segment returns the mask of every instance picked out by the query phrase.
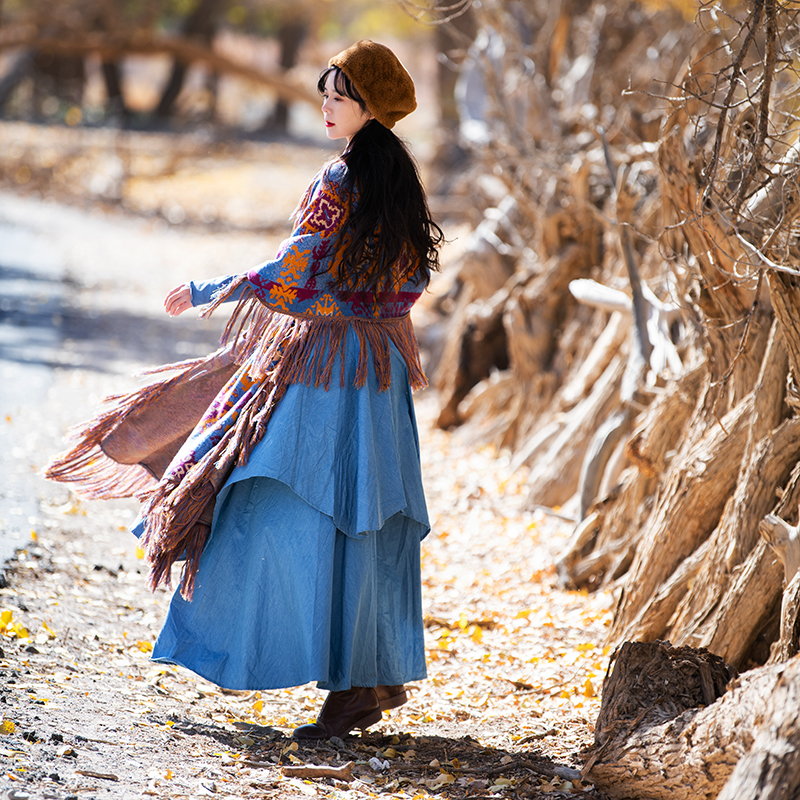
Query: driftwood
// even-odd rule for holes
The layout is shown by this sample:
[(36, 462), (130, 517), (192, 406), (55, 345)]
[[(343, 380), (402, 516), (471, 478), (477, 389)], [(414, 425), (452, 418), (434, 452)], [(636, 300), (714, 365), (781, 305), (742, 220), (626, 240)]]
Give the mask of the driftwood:
[(281, 771), (284, 776), (302, 778), (332, 778), (342, 781), (349, 782), (354, 779), (352, 772), (354, 763), (351, 761), (343, 765), (336, 767), (320, 765), (300, 765), (284, 766)]

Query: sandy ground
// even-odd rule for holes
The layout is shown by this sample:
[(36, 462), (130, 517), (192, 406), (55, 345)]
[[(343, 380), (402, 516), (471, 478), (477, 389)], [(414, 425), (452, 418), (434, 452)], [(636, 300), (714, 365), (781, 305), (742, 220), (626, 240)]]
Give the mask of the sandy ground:
[[(411, 701), (362, 735), (309, 748), (290, 742), (292, 727), (314, 719), (324, 696), (312, 686), (262, 693), (225, 692), (182, 669), (153, 664), (148, 658), (170, 596), (146, 590), (143, 562), (128, 528), (137, 513), (135, 502), (85, 503), (33, 474), (60, 448), (67, 427), (90, 416), (102, 396), (134, 387), (133, 371), (207, 352), (215, 343), (222, 321), (199, 321), (190, 313), (172, 321), (161, 312), (162, 295), (179, 281), (242, 270), (272, 255), (283, 233), (209, 232), (204, 229), (0, 194), (0, 282), (23, 272), (32, 281), (37, 271), (26, 246), (11, 264), (3, 244), (16, 236), (44, 248), (57, 296), (47, 295), (46, 316), (27, 315), (24, 342), (41, 341), (39, 349), (19, 350), (12, 368), (21, 386), (3, 394), (3, 436), (14, 454), (6, 468), (24, 476), (35, 511), (16, 520), (25, 540), (0, 592), (0, 788), (9, 798), (248, 797), (601, 797), (579, 780), (580, 750), (591, 742), (608, 653), (602, 648), (610, 598), (559, 590), (551, 563), (570, 530), (559, 519), (524, 511), (524, 475), (508, 473), (506, 457), (435, 428), (436, 396), (428, 391), (417, 396), (425, 479), (433, 527), (422, 552), (429, 678), (411, 688)], [(272, 178), (282, 182), (282, 198), (290, 181), (299, 181), (298, 163), (308, 163), (308, 178), (321, 160), (319, 151), (300, 148)], [(311, 778), (285, 771), (285, 767), (340, 766), (352, 762), (352, 777)], [(38, 394), (23, 389), (27, 369), (48, 372)], [(3, 361), (12, 363), (12, 348), (5, 348)]]

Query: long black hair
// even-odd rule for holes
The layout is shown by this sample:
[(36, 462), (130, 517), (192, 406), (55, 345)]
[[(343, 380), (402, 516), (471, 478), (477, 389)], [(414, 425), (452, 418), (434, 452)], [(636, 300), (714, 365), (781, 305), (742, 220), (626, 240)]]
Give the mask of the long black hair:
[[(333, 282), (335, 288), (372, 291), (376, 294), (398, 288), (407, 280), (414, 278), (428, 283), (431, 271), (439, 270), (438, 249), (444, 240), (444, 234), (431, 215), (415, 161), (405, 144), (389, 129), (372, 118), (353, 136), (341, 157), (348, 167), (349, 192), (357, 194), (357, 201), (339, 235), (343, 268)], [(336, 92), (357, 102), (363, 111), (367, 112), (366, 105), (347, 75), (339, 67), (331, 66), (322, 72), (317, 87), (320, 94), (325, 94), (328, 75), (334, 71), (334, 85)]]

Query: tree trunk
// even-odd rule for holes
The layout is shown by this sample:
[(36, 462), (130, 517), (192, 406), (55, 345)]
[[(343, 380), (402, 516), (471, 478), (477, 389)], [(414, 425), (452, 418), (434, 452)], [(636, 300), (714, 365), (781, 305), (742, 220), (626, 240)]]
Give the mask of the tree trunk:
[(86, 76), (85, 65), (83, 57), (65, 54), (60, 54), (49, 50), (41, 49), (34, 54), (34, 95), (35, 113), (42, 113), (42, 104), (49, 97), (55, 97), (77, 106), (81, 105)]
[[(592, 542), (569, 541), (557, 564), (561, 581), (576, 588), (598, 586), (619, 579), (629, 568), (640, 538), (646, 530), (647, 501), (667, 469), (670, 457), (689, 420), (706, 376), (704, 367), (697, 367), (669, 386), (654, 402), (625, 445), (625, 455), (630, 464), (613, 496), (594, 505), (598, 513)], [(687, 587), (684, 579), (674, 590), (679, 594), (671, 604), (662, 595), (658, 600), (662, 610), (655, 616), (661, 621), (655, 625), (656, 630), (666, 630), (666, 623)]]
[[(612, 671), (604, 683), (602, 707), (598, 719), (594, 746), (586, 753), (585, 776), (613, 800), (711, 800), (718, 797), (740, 800), (759, 797), (792, 800), (794, 782), (780, 787), (778, 794), (738, 794), (735, 790), (753, 780), (763, 779), (763, 773), (747, 769), (755, 764), (768, 764), (772, 784), (784, 775), (795, 781), (800, 734), (796, 725), (797, 694), (800, 689), (800, 661), (796, 658), (787, 664), (764, 667), (749, 672), (734, 680), (725, 692), (725, 682), (735, 673), (720, 659), (703, 650), (671, 647), (667, 642), (626, 643), (619, 649)], [(772, 720), (780, 721), (777, 731), (773, 729)]]
[(577, 405), (565, 419), (561, 430), (531, 472), (529, 503), (535, 505), (560, 506), (567, 502), (578, 489), (581, 469), (586, 449), (593, 436), (597, 420), (607, 417), (619, 399), (619, 387), (625, 368), (625, 362), (619, 357), (613, 359), (586, 399)]
[(33, 52), (29, 50), (25, 50), (12, 59), (10, 67), (0, 80), (0, 113), (11, 97), (18, 85), (30, 75), (34, 66), (35, 57)]
[[(206, 46), (210, 46), (216, 33), (220, 13), (227, 0), (199, 0), (199, 3), (187, 19), (183, 27), (183, 35), (190, 39), (196, 39)], [(174, 112), (175, 104), (183, 86), (190, 63), (176, 58), (173, 63), (172, 69), (155, 112), (157, 116), (164, 118), (170, 117)]]
[(119, 66), (118, 62), (112, 61), (102, 61), (101, 68), (106, 91), (110, 114), (120, 116), (124, 122), (129, 119), (130, 114), (125, 103)]
[(797, 722), (797, 710), (800, 706), (800, 679), (798, 675), (797, 662), (795, 659), (778, 678), (772, 689), (754, 740), (748, 753), (740, 759), (716, 800), (793, 800), (800, 795), (800, 735)]
[[(277, 34), (280, 50), (279, 64), (282, 71), (286, 72), (297, 64), (300, 48), (308, 33), (308, 21), (304, 19), (292, 19), (281, 22)], [(284, 98), (278, 97), (275, 107), (265, 122), (263, 127), (271, 132), (285, 134), (288, 129), (290, 103)]]
[(24, 29), (0, 38), (0, 52), (23, 48), (81, 57), (96, 53), (103, 61), (118, 60), (129, 54), (146, 55), (166, 54), (181, 62), (201, 62), (211, 69), (237, 76), (270, 88), (280, 95), (295, 101), (318, 103), (317, 95), (305, 86), (293, 83), (281, 76), (258, 69), (228, 58), (206, 45), (184, 37), (168, 38), (143, 31), (113, 39), (102, 33), (87, 33), (70, 31), (62, 36), (44, 35), (35, 30)]
[[(665, 478), (661, 496), (647, 525), (648, 535), (642, 538), (631, 568), (624, 581), (623, 592), (612, 626), (611, 636), (618, 641), (641, 638), (647, 623), (642, 614), (649, 600), (683, 560), (692, 554), (711, 534), (718, 524), (724, 506), (735, 486), (740, 462), (746, 446), (747, 427), (752, 413), (752, 396), (731, 410), (718, 424), (710, 428), (700, 441), (690, 444), (685, 456), (679, 456)], [(659, 637), (664, 634), (650, 629), (647, 637)]]

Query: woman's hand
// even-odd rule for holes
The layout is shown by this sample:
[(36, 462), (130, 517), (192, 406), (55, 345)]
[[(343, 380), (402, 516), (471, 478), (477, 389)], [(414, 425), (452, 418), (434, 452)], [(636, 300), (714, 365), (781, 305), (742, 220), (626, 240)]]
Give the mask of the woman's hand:
[(181, 284), (170, 291), (167, 295), (164, 301), (164, 307), (167, 314), (172, 317), (177, 316), (192, 307), (191, 296), (191, 289), (189, 284)]

